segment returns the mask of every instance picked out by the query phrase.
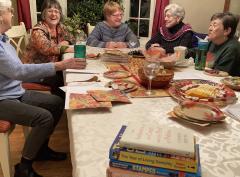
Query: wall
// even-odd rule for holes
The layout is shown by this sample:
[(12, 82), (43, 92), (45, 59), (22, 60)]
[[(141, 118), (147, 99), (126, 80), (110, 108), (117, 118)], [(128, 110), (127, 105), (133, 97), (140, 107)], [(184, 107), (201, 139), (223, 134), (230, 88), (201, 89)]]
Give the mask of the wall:
[(13, 18), (12, 25), (18, 25), (18, 20), (17, 7), (17, 0), (12, 0), (12, 6), (15, 10), (14, 9), (14, 14)]
[[(225, 0), (200, 0), (202, 1), (196, 0), (170, 0), (171, 3), (176, 3), (183, 6), (185, 8), (186, 14), (184, 21), (191, 24), (194, 30), (195, 31), (203, 33), (207, 33), (208, 29), (209, 22), (212, 15), (216, 12), (223, 12)], [(239, 0), (231, 0), (230, 9), (231, 12), (235, 13), (240, 15), (240, 5)]]

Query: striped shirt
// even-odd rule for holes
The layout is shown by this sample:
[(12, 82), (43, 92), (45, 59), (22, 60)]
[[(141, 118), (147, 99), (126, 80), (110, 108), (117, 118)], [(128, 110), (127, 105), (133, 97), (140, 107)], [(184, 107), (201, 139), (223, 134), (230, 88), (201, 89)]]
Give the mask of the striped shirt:
[(139, 47), (140, 44), (138, 39), (137, 37), (128, 26), (127, 24), (122, 23), (118, 28), (114, 28), (110, 27), (104, 22), (99, 22), (95, 27), (91, 34), (89, 36), (87, 40), (87, 45), (95, 47), (98, 47), (105, 48), (107, 42), (126, 42), (128, 47), (130, 48), (134, 48)]

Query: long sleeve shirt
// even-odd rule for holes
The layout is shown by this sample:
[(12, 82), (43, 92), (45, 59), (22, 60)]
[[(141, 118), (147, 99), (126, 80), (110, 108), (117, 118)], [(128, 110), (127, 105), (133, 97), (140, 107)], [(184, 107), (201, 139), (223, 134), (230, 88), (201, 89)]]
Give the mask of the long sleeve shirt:
[(87, 45), (94, 47), (98, 47), (105, 48), (107, 42), (126, 42), (127, 46), (130, 48), (135, 48), (141, 46), (137, 37), (128, 26), (127, 24), (122, 23), (118, 28), (114, 28), (110, 27), (104, 22), (99, 22), (95, 27), (91, 34), (89, 36), (87, 40)]
[[(166, 53), (174, 53), (174, 47), (179, 46), (184, 46), (188, 48), (192, 48), (193, 32), (190, 27), (181, 22), (182, 23), (180, 23), (173, 27), (168, 29), (166, 28), (160, 28), (160, 29), (155, 36), (154, 36), (148, 41), (146, 45), (146, 49), (148, 49), (152, 44), (156, 43), (160, 45), (160, 47), (164, 48), (166, 51)], [(165, 30), (160, 30), (163, 29)]]
[[(231, 38), (227, 40), (227, 41), (220, 45), (216, 45), (211, 42), (209, 45), (209, 47), (207, 55), (207, 63), (211, 63), (211, 61), (213, 61), (212, 68), (215, 69), (227, 72), (231, 75), (234, 76), (240, 76), (240, 44), (235, 38)], [(212, 64), (207, 64), (210, 65)]]
[(59, 44), (63, 41), (67, 41), (70, 43), (74, 42), (75, 39), (74, 39), (72, 35), (67, 32), (64, 25), (59, 23), (56, 27), (56, 34), (54, 34), (48, 29), (47, 25), (43, 22), (40, 22), (34, 26), (32, 30), (32, 33), (30, 37), (29, 43), (27, 46), (25, 52), (24, 50), (23, 61), (26, 63), (40, 63), (55, 62), (60, 60), (61, 58), (60, 46)]
[(0, 35), (0, 100), (9, 99), (15, 99), (21, 97), (25, 92), (21, 85), (22, 81), (30, 81), (35, 79), (39, 79), (44, 77), (51, 76), (55, 74), (55, 68), (53, 63), (37, 64), (23, 64), (17, 55), (15, 48), (8, 42), (7, 43), (8, 38), (4, 35)]

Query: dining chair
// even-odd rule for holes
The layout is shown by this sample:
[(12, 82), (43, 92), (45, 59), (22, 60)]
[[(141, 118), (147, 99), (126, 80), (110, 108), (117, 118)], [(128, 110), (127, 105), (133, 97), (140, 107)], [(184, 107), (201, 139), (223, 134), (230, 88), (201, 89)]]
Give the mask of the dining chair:
[[(14, 129), (15, 128), (15, 124), (12, 124), (11, 122), (3, 120), (0, 120), (0, 163), (3, 173), (3, 177), (12, 177), (13, 171), (13, 169), (11, 161), (10, 145), (9, 140), (9, 136)], [(23, 126), (23, 130), (25, 139), (26, 139), (29, 133), (29, 129), (30, 128)]]
[[(19, 57), (20, 59), (22, 55), (25, 48), (28, 43), (29, 40), (28, 37), (29, 36), (26, 30), (26, 28), (24, 22), (20, 22), (20, 25), (12, 26), (5, 34), (9, 37), (9, 41), (15, 48)], [(22, 83), (22, 87), (28, 90), (35, 90), (43, 92), (50, 92), (51, 90), (52, 89), (48, 86), (36, 83)], [(23, 63), (25, 62), (23, 61), (22, 61)]]
[(94, 26), (89, 23), (87, 23), (87, 27), (88, 35), (89, 36), (95, 27), (96, 26)]

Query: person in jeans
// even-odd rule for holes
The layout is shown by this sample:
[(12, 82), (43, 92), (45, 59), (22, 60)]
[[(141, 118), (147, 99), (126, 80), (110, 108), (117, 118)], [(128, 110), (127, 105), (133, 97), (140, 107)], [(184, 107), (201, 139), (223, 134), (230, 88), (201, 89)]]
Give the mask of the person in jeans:
[(64, 103), (63, 99), (55, 95), (47, 94), (34, 91), (24, 90), (22, 87), (22, 81), (32, 81), (44, 77), (49, 77), (55, 75), (56, 72), (67, 69), (78, 69), (85, 68), (87, 62), (83, 59), (80, 60), (72, 58), (57, 62), (53, 62), (38, 64), (23, 64), (19, 58), (14, 47), (8, 42), (8, 38), (5, 34), (6, 31), (11, 28), (13, 13), (12, 3), (11, 0), (0, 0), (0, 77), (0, 119), (8, 121), (12, 123), (32, 127), (30, 133), (25, 142), (20, 163), (15, 166), (15, 172), (14, 177), (42, 177), (33, 170), (32, 166), (33, 160), (62, 160), (66, 159), (66, 153), (58, 152), (51, 149), (48, 145), (49, 139), (55, 128), (62, 114), (64, 107)]
[(123, 13), (122, 7), (117, 3), (117, 2), (109, 1), (104, 4), (103, 12), (105, 20), (103, 22), (99, 22), (95, 27), (91, 34), (89, 36), (87, 40), (87, 45), (94, 47), (109, 48), (134, 48), (139, 47), (140, 43), (137, 37), (128, 26), (128, 25), (121, 22), (122, 21)]

